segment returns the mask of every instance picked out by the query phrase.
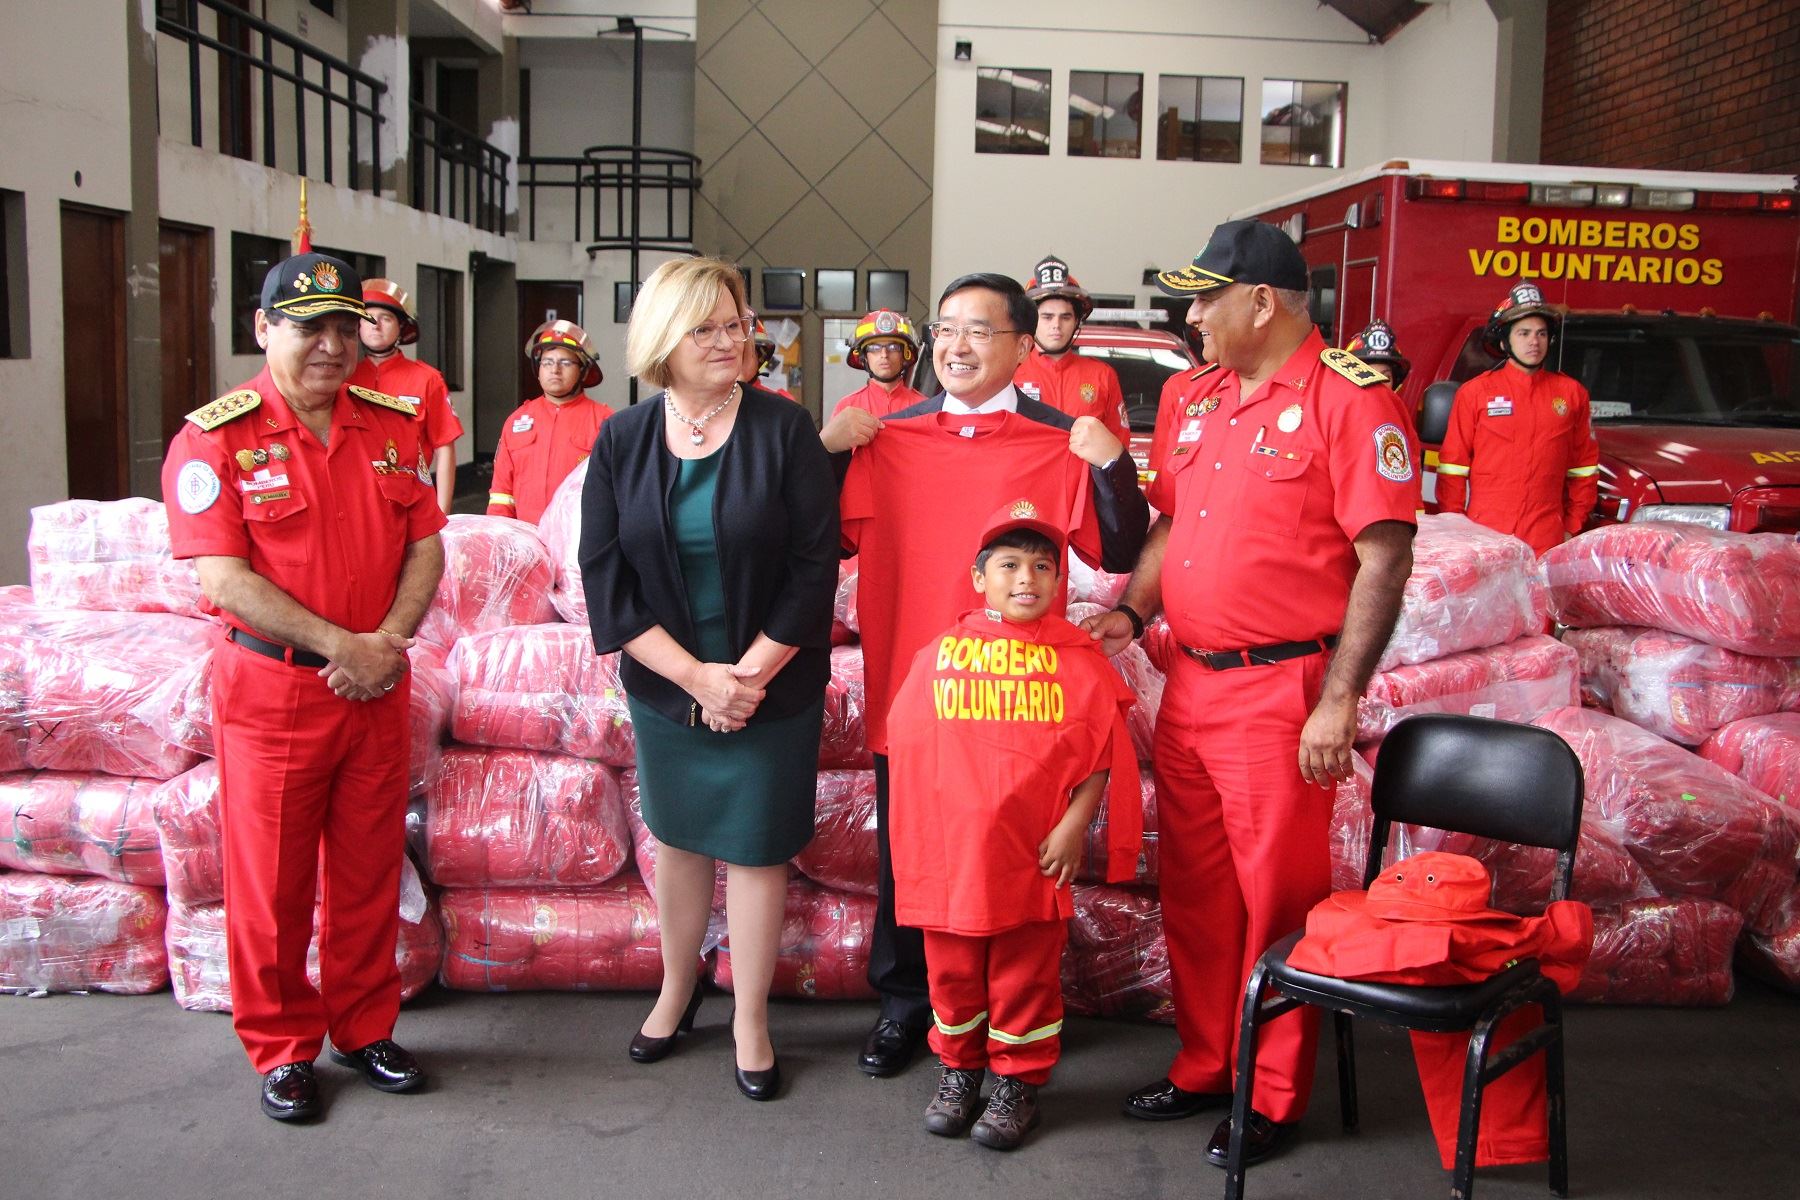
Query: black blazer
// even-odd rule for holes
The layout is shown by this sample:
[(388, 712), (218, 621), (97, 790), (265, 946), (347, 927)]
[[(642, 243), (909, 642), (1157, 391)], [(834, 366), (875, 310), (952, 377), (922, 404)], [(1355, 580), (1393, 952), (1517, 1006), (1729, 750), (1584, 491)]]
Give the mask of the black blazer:
[[(714, 518), (731, 652), (735, 662), (760, 633), (800, 649), (770, 684), (753, 720), (791, 716), (819, 698), (826, 686), (839, 552), (838, 506), (832, 467), (807, 411), (800, 405), (754, 388), (745, 388), (733, 432), (721, 449)], [(693, 654), (699, 653), (668, 512), (678, 461), (664, 445), (663, 396), (659, 393), (605, 421), (595, 442), (583, 489), (579, 561), (596, 652), (608, 654), (658, 624)], [(623, 654), (620, 680), (629, 695), (679, 723), (690, 720), (692, 699), (684, 689)]]
[[(1150, 524), (1148, 503), (1137, 483), (1136, 466), (1127, 446), (1109, 471), (1090, 465), (1092, 491), (1100, 537), (1102, 562), (1092, 565), (1111, 573), (1128, 574), (1134, 570)], [(1018, 416), (1064, 430), (1072, 428), (1074, 419), (1060, 410), (1021, 394), (1018, 399)], [(883, 418), (891, 421), (941, 413), (948, 394), (941, 391), (929, 398)], [(841, 487), (853, 452), (845, 452), (832, 456), (836, 483)]]

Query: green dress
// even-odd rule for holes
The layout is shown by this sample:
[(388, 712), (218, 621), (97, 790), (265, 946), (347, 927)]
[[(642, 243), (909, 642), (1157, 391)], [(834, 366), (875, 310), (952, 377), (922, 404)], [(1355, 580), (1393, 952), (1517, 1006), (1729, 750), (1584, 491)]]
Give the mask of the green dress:
[[(774, 720), (754, 719), (740, 731), (725, 733), (677, 722), (628, 697), (628, 706), (634, 723), (643, 821), (661, 843), (745, 867), (775, 865), (794, 857), (812, 838), (818, 755), (823, 715), (823, 697), (799, 713)], [(732, 662), (713, 520), (714, 498), (720, 452), (702, 459), (682, 460), (669, 503), (669, 513), (702, 662)]]

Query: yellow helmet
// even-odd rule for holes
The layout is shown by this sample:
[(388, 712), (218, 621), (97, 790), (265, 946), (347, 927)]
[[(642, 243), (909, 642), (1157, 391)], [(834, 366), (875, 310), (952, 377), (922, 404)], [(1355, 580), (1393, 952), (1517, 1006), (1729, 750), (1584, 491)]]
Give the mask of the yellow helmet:
[(904, 315), (886, 309), (871, 311), (858, 322), (845, 360), (852, 369), (865, 370), (863, 351), (872, 342), (886, 341), (897, 342), (902, 345), (904, 361), (909, 365), (916, 360), (918, 352), (917, 335), (912, 325)]

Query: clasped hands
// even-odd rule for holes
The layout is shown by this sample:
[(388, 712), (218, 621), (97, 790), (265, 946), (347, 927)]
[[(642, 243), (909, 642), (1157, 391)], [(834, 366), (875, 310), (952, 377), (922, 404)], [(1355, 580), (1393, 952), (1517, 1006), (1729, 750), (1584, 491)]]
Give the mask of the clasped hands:
[(408, 669), (407, 651), (416, 644), (416, 639), (378, 631), (364, 634), (345, 634), (324, 666), (317, 672), (340, 698), (356, 701), (376, 700), (392, 690)]
[(741, 664), (700, 663), (686, 689), (699, 705), (703, 722), (715, 732), (732, 732), (743, 729), (766, 695), (767, 690), (754, 684), (763, 674), (762, 669)]

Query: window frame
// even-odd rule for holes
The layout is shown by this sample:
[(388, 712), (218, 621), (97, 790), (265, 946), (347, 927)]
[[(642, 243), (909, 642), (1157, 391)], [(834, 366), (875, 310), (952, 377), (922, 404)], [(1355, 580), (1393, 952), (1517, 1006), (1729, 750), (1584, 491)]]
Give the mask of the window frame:
[[(1065, 152), (1069, 157), (1131, 159), (1141, 159), (1143, 138), (1142, 99), (1145, 75), (1140, 71), (1071, 70), (1065, 101), (1067, 124), (1065, 135)], [(1085, 91), (1080, 97), (1083, 103), (1111, 110), (1112, 114), (1078, 112), (1076, 80), (1083, 77), (1102, 79), (1103, 100), (1095, 101)], [(1136, 130), (1130, 141), (1130, 153), (1108, 151), (1107, 132), (1110, 124), (1121, 120), (1128, 121)], [(1135, 88), (1120, 101), (1120, 107), (1113, 107), (1114, 83), (1121, 80), (1135, 80)], [(1078, 141), (1077, 129), (1090, 118), (1095, 124), (1088, 126), (1092, 134), (1084, 141)], [(1138, 116), (1129, 116), (1129, 102), (1134, 94), (1138, 100)], [(1089, 144), (1097, 148), (1091, 151), (1082, 147)], [(1121, 137), (1118, 141), (1121, 147), (1126, 140)]]
[[(1258, 116), (1259, 161), (1261, 165), (1310, 167), (1317, 169), (1342, 170), (1347, 140), (1348, 81), (1293, 79), (1274, 79), (1264, 77), (1261, 82)], [(1310, 106), (1303, 102), (1307, 87), (1328, 87), (1336, 89), (1335, 143), (1322, 162), (1310, 163), (1298, 152), (1299, 144), (1293, 133), (1298, 127), (1292, 124), (1272, 125), (1266, 120), (1272, 112), (1307, 110)], [(1274, 158), (1270, 156), (1269, 132), (1272, 128), (1288, 131), (1286, 157)], [(1274, 108), (1269, 107), (1269, 88), (1285, 84), (1290, 90), (1288, 103)]]
[[(998, 154), (1048, 157), (1051, 151), (1051, 107), (1054, 97), (1054, 74), (1051, 68), (996, 67), (977, 68), (974, 141), (974, 151), (979, 154)], [(1042, 84), (1043, 112), (1041, 142), (1031, 136), (1034, 128), (1018, 122), (1018, 78)], [(1009, 85), (1005, 117), (997, 132), (985, 133), (990, 143), (985, 145), (982, 123), (986, 115), (983, 105), (983, 86), (987, 82), (1003, 82)]]

